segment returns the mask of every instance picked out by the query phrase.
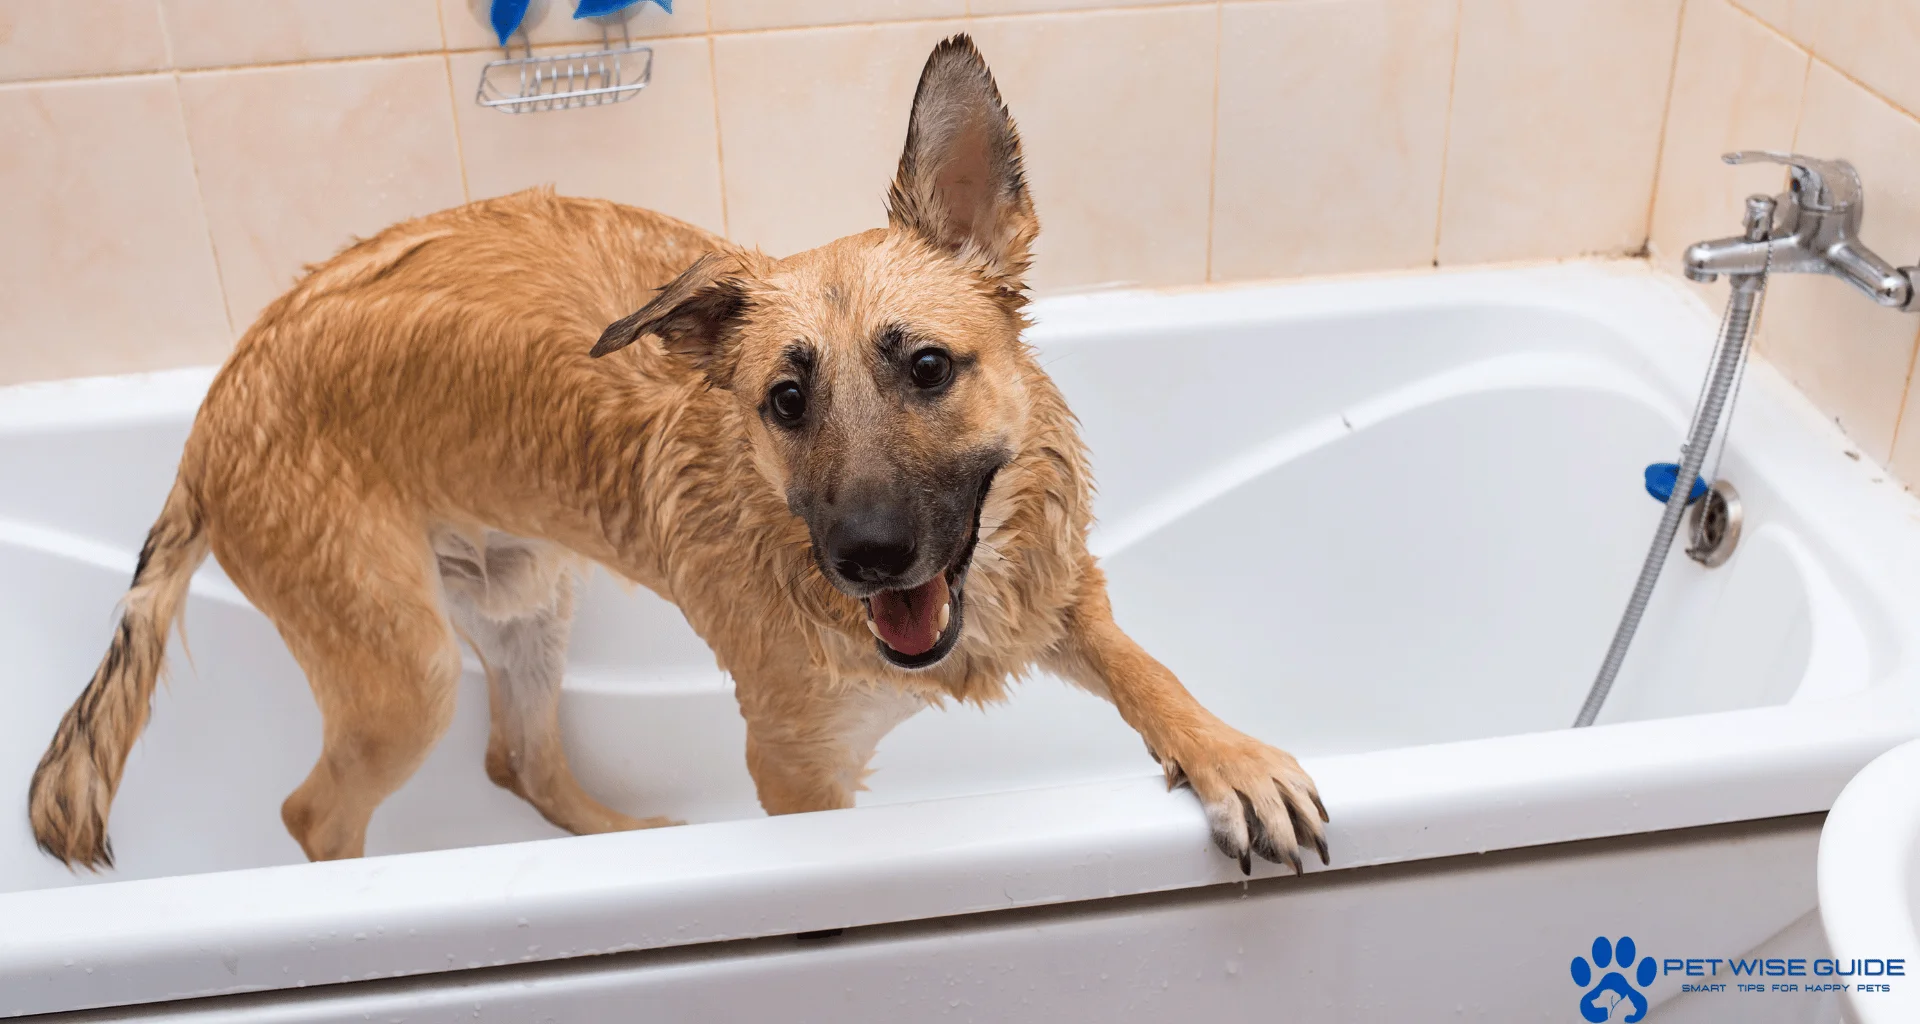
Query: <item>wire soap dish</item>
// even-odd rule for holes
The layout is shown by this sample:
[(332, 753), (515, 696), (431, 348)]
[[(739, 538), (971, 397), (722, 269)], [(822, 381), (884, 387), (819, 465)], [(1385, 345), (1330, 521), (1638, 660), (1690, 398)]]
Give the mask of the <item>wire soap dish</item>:
[(605, 105), (631, 99), (649, 84), (653, 59), (652, 47), (632, 43), (625, 19), (620, 19), (617, 37), (607, 18), (601, 18), (602, 48), (595, 50), (536, 57), (526, 33), (518, 33), (520, 55), (514, 55), (515, 44), (511, 38), (502, 46), (506, 56), (483, 66), (475, 101), (482, 106), (515, 114)]

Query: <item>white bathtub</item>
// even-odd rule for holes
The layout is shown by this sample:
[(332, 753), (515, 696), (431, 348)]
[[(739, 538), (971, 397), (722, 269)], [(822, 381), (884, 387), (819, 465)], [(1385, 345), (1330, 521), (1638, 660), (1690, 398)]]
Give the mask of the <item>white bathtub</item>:
[[(367, 860), (306, 865), (277, 813), (318, 752), (318, 715), (277, 635), (210, 563), (196, 580), (173, 670), (113, 811), (114, 871), (77, 878), (33, 848), (23, 809), (26, 781), (58, 718), (98, 661), (140, 540), (160, 504), (210, 369), (0, 389), (0, 808), (0, 1015), (306, 988), (303, 992), (173, 1006), (179, 1020), (628, 1019), (634, 1006), (722, 1020), (775, 1006), (787, 1020), (1062, 1017), (1073, 1007), (1107, 1021), (1284, 1008), (1293, 1020), (1407, 1020), (1440, 1008), (1486, 1019), (1578, 1019), (1567, 963), (1600, 933), (1720, 957), (1795, 937), (1813, 908), (1812, 828), (1854, 770), (1920, 729), (1911, 624), (1920, 621), (1920, 507), (1762, 363), (1749, 370), (1722, 473), (1745, 498), (1746, 533), (1731, 563), (1708, 570), (1675, 553), (1599, 728), (1569, 731), (1661, 511), (1639, 482), (1644, 464), (1673, 459), (1718, 313), (1639, 262), (1048, 299), (1030, 336), (1082, 419), (1101, 485), (1097, 534), (1120, 622), (1228, 721), (1302, 756), (1331, 810), (1332, 869), (1241, 886), (1188, 793), (1166, 794), (1139, 741), (1104, 703), (1042, 677), (1002, 709), (926, 711), (885, 740), (858, 809), (769, 820), (754, 802), (728, 682), (670, 604), (595, 577), (577, 629), (563, 715), (570, 755), (587, 787), (626, 812), (686, 817), (690, 827), (565, 839), (483, 775), (485, 692), (470, 670), (456, 723), (421, 772), (374, 817)], [(1649, 993), (1669, 1015), (1702, 1003), (1663, 976)]]

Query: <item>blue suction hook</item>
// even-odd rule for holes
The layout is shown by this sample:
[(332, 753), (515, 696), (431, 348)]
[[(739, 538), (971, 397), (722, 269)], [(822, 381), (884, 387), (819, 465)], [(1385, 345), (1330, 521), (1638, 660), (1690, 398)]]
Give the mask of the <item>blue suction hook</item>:
[[(1644, 472), (1644, 479), (1647, 492), (1655, 499), (1663, 504), (1670, 500), (1681, 468), (1675, 463), (1658, 463), (1647, 466)], [(1688, 505), (1698, 500), (1707, 493), (1708, 487), (1697, 475), (1693, 482), (1692, 490), (1687, 500)]]
[(501, 46), (506, 46), (508, 39), (518, 30), (526, 15), (530, 0), (492, 0), (489, 12), (489, 20)]
[[(646, 0), (579, 0), (576, 10), (573, 16), (575, 20), (609, 15)], [(672, 14), (672, 0), (652, 0), (668, 13)]]

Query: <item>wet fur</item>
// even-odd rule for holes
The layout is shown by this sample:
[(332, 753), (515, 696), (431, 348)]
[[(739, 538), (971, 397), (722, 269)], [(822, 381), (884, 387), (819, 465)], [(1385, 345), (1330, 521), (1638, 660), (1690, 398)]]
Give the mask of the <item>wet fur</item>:
[[(211, 385), (104, 662), (60, 726), (32, 781), (29, 815), (41, 848), (75, 866), (111, 864), (105, 822), (127, 753), (140, 730), (189, 576), (210, 549), (250, 601), (274, 622), (307, 675), (324, 719), (323, 756), (282, 810), (288, 828), (312, 859), (360, 856), (371, 812), (418, 767), (451, 718), (462, 636), (487, 665), (493, 723), (485, 770), (564, 829), (591, 832), (669, 824), (610, 811), (577, 786), (558, 742), (557, 703), (576, 575), (594, 562), (675, 602), (733, 679), (748, 729), (747, 763), (771, 814), (850, 806), (875, 746), (892, 726), (926, 704), (999, 701), (1025, 672), (1048, 668), (1113, 701), (1169, 774), (1200, 794), (1222, 849), (1246, 863), (1248, 850), (1297, 865), (1296, 844), (1324, 845), (1313, 786), (1292, 758), (1226, 727), (1113, 625), (1100, 570), (1086, 548), (1093, 484), (1069, 408), (1021, 339), (1028, 249), (1038, 229), (1021, 172), (1014, 128), (972, 43), (957, 36), (928, 60), (885, 227), (777, 260), (659, 214), (537, 189), (398, 224), (321, 265), (259, 317)], [(920, 672), (897, 669), (878, 656), (860, 605), (822, 575), (805, 511), (874, 457), (921, 481), (991, 457), (998, 465), (971, 532), (964, 633), (944, 660)], [(964, 388), (908, 412), (888, 391), (871, 346), (901, 326), (968, 359)], [(834, 407), (806, 438), (769, 426), (761, 389), (790, 366), (795, 339), (806, 339)]]

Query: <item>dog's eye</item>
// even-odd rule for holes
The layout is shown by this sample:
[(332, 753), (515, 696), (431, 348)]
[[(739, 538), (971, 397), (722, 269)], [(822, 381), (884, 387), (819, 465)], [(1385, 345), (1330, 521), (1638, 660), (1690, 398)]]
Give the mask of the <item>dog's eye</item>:
[(915, 355), (910, 366), (910, 374), (914, 383), (921, 388), (930, 389), (937, 388), (947, 383), (951, 379), (953, 367), (951, 357), (944, 351), (937, 349), (925, 349)]
[(806, 413), (807, 401), (804, 391), (796, 383), (789, 381), (776, 385), (769, 393), (769, 406), (778, 420), (788, 426), (797, 425)]

